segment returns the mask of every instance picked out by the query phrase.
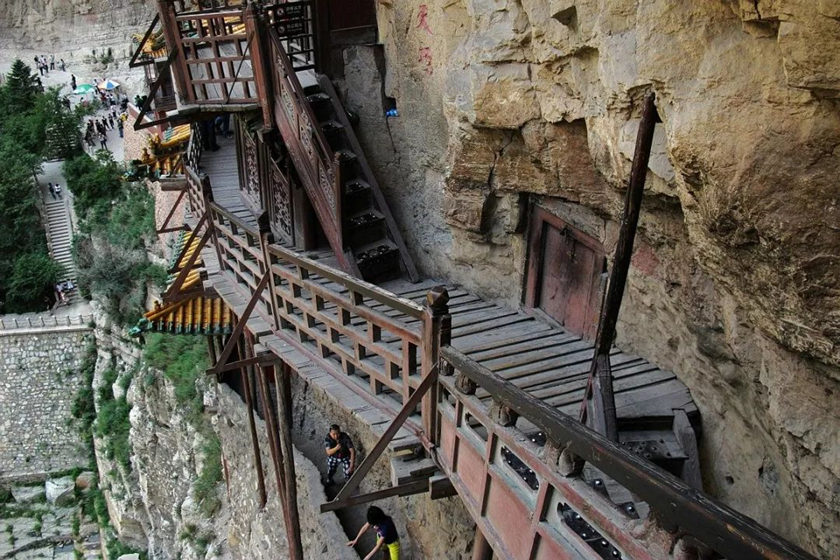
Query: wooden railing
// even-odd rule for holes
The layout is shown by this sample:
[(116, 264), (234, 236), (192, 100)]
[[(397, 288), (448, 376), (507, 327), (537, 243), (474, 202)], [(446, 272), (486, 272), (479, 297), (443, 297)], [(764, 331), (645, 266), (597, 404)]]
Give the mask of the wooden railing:
[(173, 5), (169, 4), (161, 15), (167, 42), (172, 44), (177, 56), (173, 59), (174, 75), (183, 103), (192, 104), (217, 104), (240, 103), (259, 104), (259, 97), (250, 58), (250, 48), (255, 48), (253, 35), (248, 32), (245, 20), (245, 11), (240, 8), (196, 12), (176, 13)]
[[(403, 404), (422, 381), (423, 374), (432, 368), (432, 360), (422, 354), (421, 337), (438, 319), (421, 306), (271, 242), (269, 234), (255, 230), (213, 202), (211, 206), (211, 217), (225, 269), (247, 293), (253, 294), (267, 268), (265, 263), (271, 262), (269, 288), (260, 297), (256, 310), (276, 332), (283, 332), (315, 350), (318, 355), (331, 363), (334, 369), (368, 387), (373, 395), (387, 393)], [(390, 317), (387, 311), (398, 311), (401, 317)]]
[(264, 13), (269, 24), (282, 44), (283, 50), (287, 54), (293, 68), (298, 71), (316, 68), (317, 43), (313, 1), (309, 0), (301, 0), (297, 1), (285, 2), (264, 7)]
[(285, 52), (280, 38), (274, 30), (270, 30), (269, 59), (278, 62), (273, 71), (274, 118), (298, 172), (306, 177), (302, 182), (317, 213), (321, 224), (332, 248), (343, 267), (347, 271), (349, 266), (345, 256), (342, 232), (341, 207), (342, 203), (341, 188), (341, 166), (338, 155), (330, 147), (308, 101), (292, 64)]
[[(437, 458), (495, 551), (506, 558), (673, 558), (686, 547), (710, 550), (731, 559), (803, 559), (812, 557), (750, 519), (717, 502), (652, 463), (632, 453), (496, 375), (450, 346), (441, 347), (439, 402), (437, 408), (439, 430)], [(604, 479), (586, 481), (580, 476), (581, 459), (627, 489), (650, 507), (652, 523), (641, 525), (633, 503), (617, 506), (607, 499)]]

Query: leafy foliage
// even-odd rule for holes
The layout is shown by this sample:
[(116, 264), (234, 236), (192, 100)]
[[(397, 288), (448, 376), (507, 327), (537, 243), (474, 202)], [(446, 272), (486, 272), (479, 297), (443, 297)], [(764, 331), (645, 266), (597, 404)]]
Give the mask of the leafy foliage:
[(16, 60), (0, 89), (0, 214), (4, 219), (4, 233), (0, 238), (0, 300), (5, 303), (3, 311), (19, 312), (35, 310), (43, 307), (44, 297), (52, 295), (52, 287), (61, 271), (49, 262), (46, 249), (46, 238), (38, 213), (39, 195), (35, 181), (35, 173), (44, 157), (70, 157), (80, 150), (79, 133), (80, 116), (66, 107), (57, 88), (44, 92), (39, 79), (23, 61)]
[(143, 185), (121, 182), (121, 169), (106, 151), (99, 151), (95, 159), (83, 154), (64, 163), (64, 171), (70, 190), (74, 191), (76, 212), (80, 219), (80, 234), (74, 241), (74, 257), (78, 272), (79, 284), (84, 294), (94, 294), (105, 302), (109, 312), (118, 322), (131, 323), (140, 318), (145, 300), (147, 282), (163, 286), (168, 276), (164, 269), (149, 262), (144, 249), (145, 240), (154, 232), (154, 201)]

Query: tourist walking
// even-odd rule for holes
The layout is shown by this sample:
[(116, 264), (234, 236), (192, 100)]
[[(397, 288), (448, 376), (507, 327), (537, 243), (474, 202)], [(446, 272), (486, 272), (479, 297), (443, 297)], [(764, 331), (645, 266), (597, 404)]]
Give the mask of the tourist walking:
[(326, 480), (326, 485), (334, 485), (333, 477), (340, 463), (343, 467), (343, 472), (346, 481), (351, 475), (355, 466), (355, 449), (351, 439), (346, 433), (342, 432), (339, 425), (333, 424), (330, 429), (324, 440), (324, 444), (327, 456), (328, 470)]
[(399, 560), (400, 552), (399, 536), (395, 526), (391, 517), (385, 514), (383, 510), (375, 506), (368, 507), (366, 517), (367, 521), (360, 530), (356, 538), (348, 542), (346, 546), (354, 547), (363, 534), (372, 528), (376, 531), (377, 537), (377, 541), (375, 547), (365, 556), (364, 560), (371, 560), (379, 550), (383, 550), (383, 558), (390, 560)]
[(118, 118), (117, 123), (119, 133), (119, 137), (122, 138), (124, 137), (124, 124), (122, 120)]
[(53, 188), (54, 188), (55, 194), (58, 199), (62, 198), (62, 190), (60, 184), (56, 183)]
[(56, 193), (53, 184), (50, 182), (48, 182), (48, 189), (53, 199), (57, 199)]
[(104, 149), (108, 150), (107, 141), (107, 137), (105, 133), (101, 131), (100, 136), (100, 140), (101, 148)]
[(74, 92), (77, 87), (77, 80), (74, 74), (71, 74), (71, 80), (70, 82), (71, 88)]

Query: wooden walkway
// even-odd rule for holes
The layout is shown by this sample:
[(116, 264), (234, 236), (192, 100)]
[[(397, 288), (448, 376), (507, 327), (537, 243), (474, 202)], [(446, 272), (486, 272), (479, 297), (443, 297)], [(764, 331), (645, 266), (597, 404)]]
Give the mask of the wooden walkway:
[[(448, 286), (452, 319), (452, 346), (503, 378), (568, 415), (577, 417), (587, 380), (593, 352), (593, 344), (533, 315), (485, 300), (457, 286)], [(683, 409), (695, 426), (699, 429), (699, 413), (685, 385), (671, 372), (662, 369), (635, 355), (613, 349), (611, 357), (617, 412), (620, 421), (649, 418), (671, 418), (675, 409)], [(256, 229), (258, 225), (253, 214), (243, 201), (240, 192), (234, 140), (218, 137), (220, 151), (202, 153), (201, 169), (209, 175), (216, 202)], [(422, 304), (429, 289), (442, 283), (432, 280), (411, 283), (405, 280), (384, 282), (381, 287), (395, 294)], [(409, 326), (418, 322), (393, 310), (379, 309)], [(310, 252), (306, 255), (326, 260), (325, 264), (335, 265), (324, 251)], [(367, 377), (361, 373), (346, 378), (366, 388)], [(344, 292), (343, 288), (325, 279), (319, 280), (336, 291)], [(477, 396), (489, 402), (490, 396), (480, 390)], [(332, 360), (341, 368), (340, 359), (334, 355), (324, 360)], [(389, 396), (387, 389), (381, 396)]]
[(236, 155), (236, 143), (234, 138), (226, 138), (221, 135), (217, 135), (216, 140), (220, 149), (216, 151), (205, 150), (202, 152), (199, 169), (208, 175), (210, 179), (215, 202), (245, 222), (249, 227), (258, 228), (257, 221), (253, 213), (245, 204), (240, 193), (240, 179)]

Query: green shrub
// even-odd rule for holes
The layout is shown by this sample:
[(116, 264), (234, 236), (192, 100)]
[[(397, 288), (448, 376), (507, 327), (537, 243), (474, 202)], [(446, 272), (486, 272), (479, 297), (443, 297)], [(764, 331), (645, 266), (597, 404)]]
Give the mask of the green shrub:
[(198, 477), (193, 486), (196, 500), (202, 513), (208, 518), (212, 516), (221, 504), (217, 494), (217, 483), (222, 480), (221, 445), (216, 433), (205, 434), (206, 440), (202, 448), (203, 460), (203, 465)]

